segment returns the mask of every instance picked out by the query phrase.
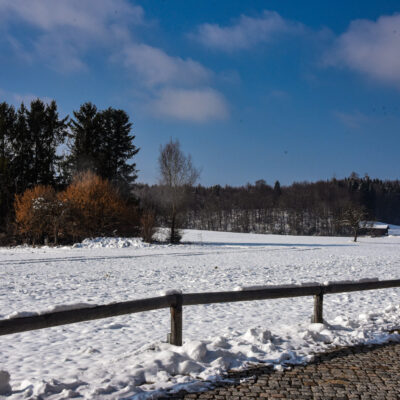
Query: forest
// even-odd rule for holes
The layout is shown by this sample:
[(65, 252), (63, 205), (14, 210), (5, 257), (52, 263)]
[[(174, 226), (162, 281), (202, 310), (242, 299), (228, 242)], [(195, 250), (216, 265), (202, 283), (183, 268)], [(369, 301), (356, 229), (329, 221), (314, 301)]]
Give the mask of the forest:
[[(283, 187), (277, 180), (272, 187), (261, 179), (252, 184), (238, 187), (216, 185), (210, 187), (198, 186), (188, 189), (183, 211), (180, 215), (180, 225), (185, 228), (223, 231), (307, 235), (350, 235), (349, 223), (344, 223), (344, 214), (349, 210), (360, 210), (362, 219), (379, 221), (400, 225), (400, 181), (372, 179), (368, 176), (360, 177), (353, 172), (348, 178), (313, 182), (297, 182)], [(166, 224), (167, 216), (159, 206), (157, 200), (161, 195), (159, 185), (136, 185), (135, 193), (147, 207), (153, 207), (157, 212), (161, 225)]]
[(172, 141), (161, 147), (158, 162), (160, 181), (155, 186), (136, 182), (138, 176), (135, 160), (138, 151), (128, 114), (124, 111), (110, 107), (101, 111), (91, 102), (80, 105), (71, 117), (60, 118), (55, 100), (47, 104), (37, 98), (27, 107), (22, 103), (18, 109), (4, 102), (0, 106), (0, 243), (13, 243), (74, 242), (93, 236), (139, 235), (151, 242), (156, 226), (171, 228), (170, 242), (180, 242), (179, 228), (226, 231), (303, 235), (348, 235), (361, 221), (374, 220), (400, 225), (400, 182), (376, 179), (352, 173), (348, 178), (311, 182), (296, 182), (284, 187), (277, 181), (271, 186), (263, 179), (238, 187), (216, 185), (209, 187), (198, 185), (199, 171), (193, 166), (190, 155), (186, 156), (180, 148), (179, 141)]

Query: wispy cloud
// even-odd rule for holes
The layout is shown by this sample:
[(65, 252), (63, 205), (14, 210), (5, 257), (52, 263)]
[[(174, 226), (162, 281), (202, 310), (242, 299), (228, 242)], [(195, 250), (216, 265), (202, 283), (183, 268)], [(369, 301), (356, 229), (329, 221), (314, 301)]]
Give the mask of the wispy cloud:
[(222, 95), (215, 90), (210, 88), (196, 89), (184, 89), (166, 88), (161, 90), (157, 98), (150, 104), (151, 112), (155, 115), (160, 117), (177, 119), (184, 121), (204, 122), (212, 120), (217, 120), (226, 119), (229, 114), (227, 103)]
[(127, 42), (116, 61), (121, 61), (127, 70), (132, 71), (135, 82), (140, 82), (150, 99), (147, 99), (144, 108), (150, 115), (157, 118), (199, 123), (225, 119), (229, 116), (228, 105), (223, 95), (208, 85), (215, 79), (216, 74), (198, 62), (189, 58), (185, 59), (177, 56), (171, 56), (161, 49), (141, 43)]
[(18, 54), (23, 53), (26, 58), (39, 59), (55, 70), (70, 71), (81, 70), (85, 68), (84, 55), (90, 46), (111, 46), (116, 40), (119, 33), (130, 24), (142, 24), (144, 20), (144, 13), (141, 7), (133, 5), (126, 0), (105, 0), (94, 2), (86, 0), (44, 0), (36, 1), (14, 0), (1, 0), (0, 5), (0, 21), (3, 25), (11, 25), (20, 22), (32, 31), (30, 40), (23, 43), (8, 33), (10, 47)]
[(242, 14), (239, 19), (231, 25), (227, 26), (206, 23), (199, 26), (195, 32), (188, 36), (206, 46), (223, 51), (229, 52), (248, 49), (260, 43), (270, 42), (278, 36), (289, 34), (296, 34), (303, 32), (304, 28), (302, 24), (282, 18), (279, 14), (273, 11), (264, 11), (260, 17), (250, 17)]
[(26, 105), (28, 105), (33, 101), (39, 98), (46, 104), (50, 104), (53, 100), (52, 98), (45, 96), (40, 96), (40, 97), (34, 94), (30, 93), (18, 94), (20, 93), (14, 93), (13, 92), (12, 97), (18, 105), (23, 102)]
[(129, 68), (133, 68), (140, 76), (146, 84), (151, 86), (163, 84), (169, 84), (178, 83), (181, 85), (186, 85), (191, 86), (208, 82), (213, 75), (212, 71), (208, 69), (199, 63), (191, 59), (183, 59), (179, 57), (174, 57), (167, 54), (162, 50), (145, 44), (139, 44), (131, 43), (126, 45), (122, 52), (122, 59), (125, 66)]
[(334, 66), (345, 67), (361, 73), (372, 79), (396, 85), (400, 87), (400, 14), (395, 14), (391, 16), (383, 16), (374, 21), (362, 19), (351, 22), (347, 31), (341, 35), (335, 40), (334, 44), (325, 55), (324, 60), (325, 65)]
[[(89, 70), (88, 57), (94, 51), (100, 49), (106, 60), (116, 60), (118, 68), (124, 68), (133, 78), (136, 91), (143, 91), (145, 98), (150, 99), (152, 114), (162, 118), (166, 117), (181, 120), (199, 122), (208, 119), (220, 119), (228, 116), (228, 107), (222, 94), (209, 87), (213, 80), (218, 78), (217, 74), (195, 60), (167, 54), (163, 49), (139, 41), (134, 30), (134, 26), (151, 27), (152, 23), (148, 21), (142, 8), (127, 0), (43, 0), (37, 1), (15, 0), (0, 0), (0, 22), (6, 35), (6, 42), (10, 50), (25, 62), (38, 62), (58, 72), (75, 73)], [(19, 38), (12, 28), (17, 25), (21, 25), (30, 32), (29, 40)], [(17, 101), (29, 101), (36, 96), (30, 95), (7, 95)]]
[(12, 50), (13, 53), (20, 59), (24, 62), (27, 63), (31, 63), (33, 60), (32, 54), (28, 51), (27, 51), (22, 43), (14, 37), (10, 35), (6, 35), (5, 40), (8, 44)]
[(109, 25), (118, 21), (118, 23), (143, 23), (144, 19), (144, 11), (140, 6), (136, 6), (125, 0), (103, 0), (94, 2), (86, 0), (43, 0), (37, 1), (15, 0), (2, 0), (0, 3), (0, 18), (5, 21), (14, 18), (22, 20), (31, 25), (45, 32), (50, 32), (62, 28), (71, 28), (80, 32), (85, 32), (89, 36), (98, 35), (103, 36), (107, 34)]
[(362, 126), (370, 121), (370, 119), (367, 115), (360, 112), (359, 111), (351, 112), (334, 111), (333, 113), (336, 118), (348, 128), (355, 129), (362, 127)]
[(289, 93), (286, 91), (278, 89), (274, 89), (276, 90), (272, 90), (268, 93), (268, 97), (269, 97), (275, 100), (286, 100), (290, 98), (291, 97)]

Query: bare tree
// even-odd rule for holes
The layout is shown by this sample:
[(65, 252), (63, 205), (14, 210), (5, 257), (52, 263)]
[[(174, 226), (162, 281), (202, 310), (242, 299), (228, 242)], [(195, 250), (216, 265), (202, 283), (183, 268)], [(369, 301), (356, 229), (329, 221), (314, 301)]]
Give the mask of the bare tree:
[(358, 237), (359, 232), (361, 228), (365, 228), (367, 226), (367, 222), (365, 220), (367, 216), (365, 209), (361, 206), (357, 207), (355, 206), (351, 206), (343, 211), (342, 225), (350, 227), (352, 229), (354, 238), (354, 242), (356, 242)]
[(160, 152), (158, 160), (160, 176), (160, 184), (163, 189), (162, 203), (168, 208), (170, 233), (169, 234), (169, 241), (172, 243), (178, 243), (182, 239), (178, 229), (178, 216), (184, 203), (188, 188), (194, 185), (199, 177), (199, 170), (194, 167), (190, 155), (186, 155), (181, 151), (179, 140), (173, 141), (171, 139), (168, 143), (160, 147)]

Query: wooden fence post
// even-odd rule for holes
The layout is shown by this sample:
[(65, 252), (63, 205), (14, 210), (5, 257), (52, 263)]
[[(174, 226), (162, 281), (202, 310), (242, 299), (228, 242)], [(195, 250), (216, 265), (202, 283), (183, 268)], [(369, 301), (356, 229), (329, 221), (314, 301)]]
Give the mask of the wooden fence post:
[(182, 346), (182, 319), (183, 309), (182, 304), (183, 298), (182, 294), (175, 294), (176, 299), (176, 303), (170, 307), (171, 321), (171, 332), (168, 336), (168, 342), (173, 345)]
[(323, 295), (321, 292), (320, 294), (314, 295), (314, 312), (312, 320), (312, 323), (323, 323)]

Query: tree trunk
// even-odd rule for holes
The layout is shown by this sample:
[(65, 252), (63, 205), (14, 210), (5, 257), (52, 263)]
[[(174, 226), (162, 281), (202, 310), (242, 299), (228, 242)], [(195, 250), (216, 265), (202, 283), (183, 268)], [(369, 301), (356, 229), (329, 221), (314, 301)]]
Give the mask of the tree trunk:
[(58, 243), (58, 227), (56, 224), (54, 227), (54, 245), (57, 245)]
[(171, 217), (171, 224), (170, 239), (170, 243), (174, 243), (175, 241), (175, 229), (176, 218), (175, 213), (173, 210)]
[(171, 218), (170, 237), (170, 243), (173, 244), (179, 243), (180, 239), (180, 238), (177, 231), (177, 214), (176, 205), (172, 203)]

